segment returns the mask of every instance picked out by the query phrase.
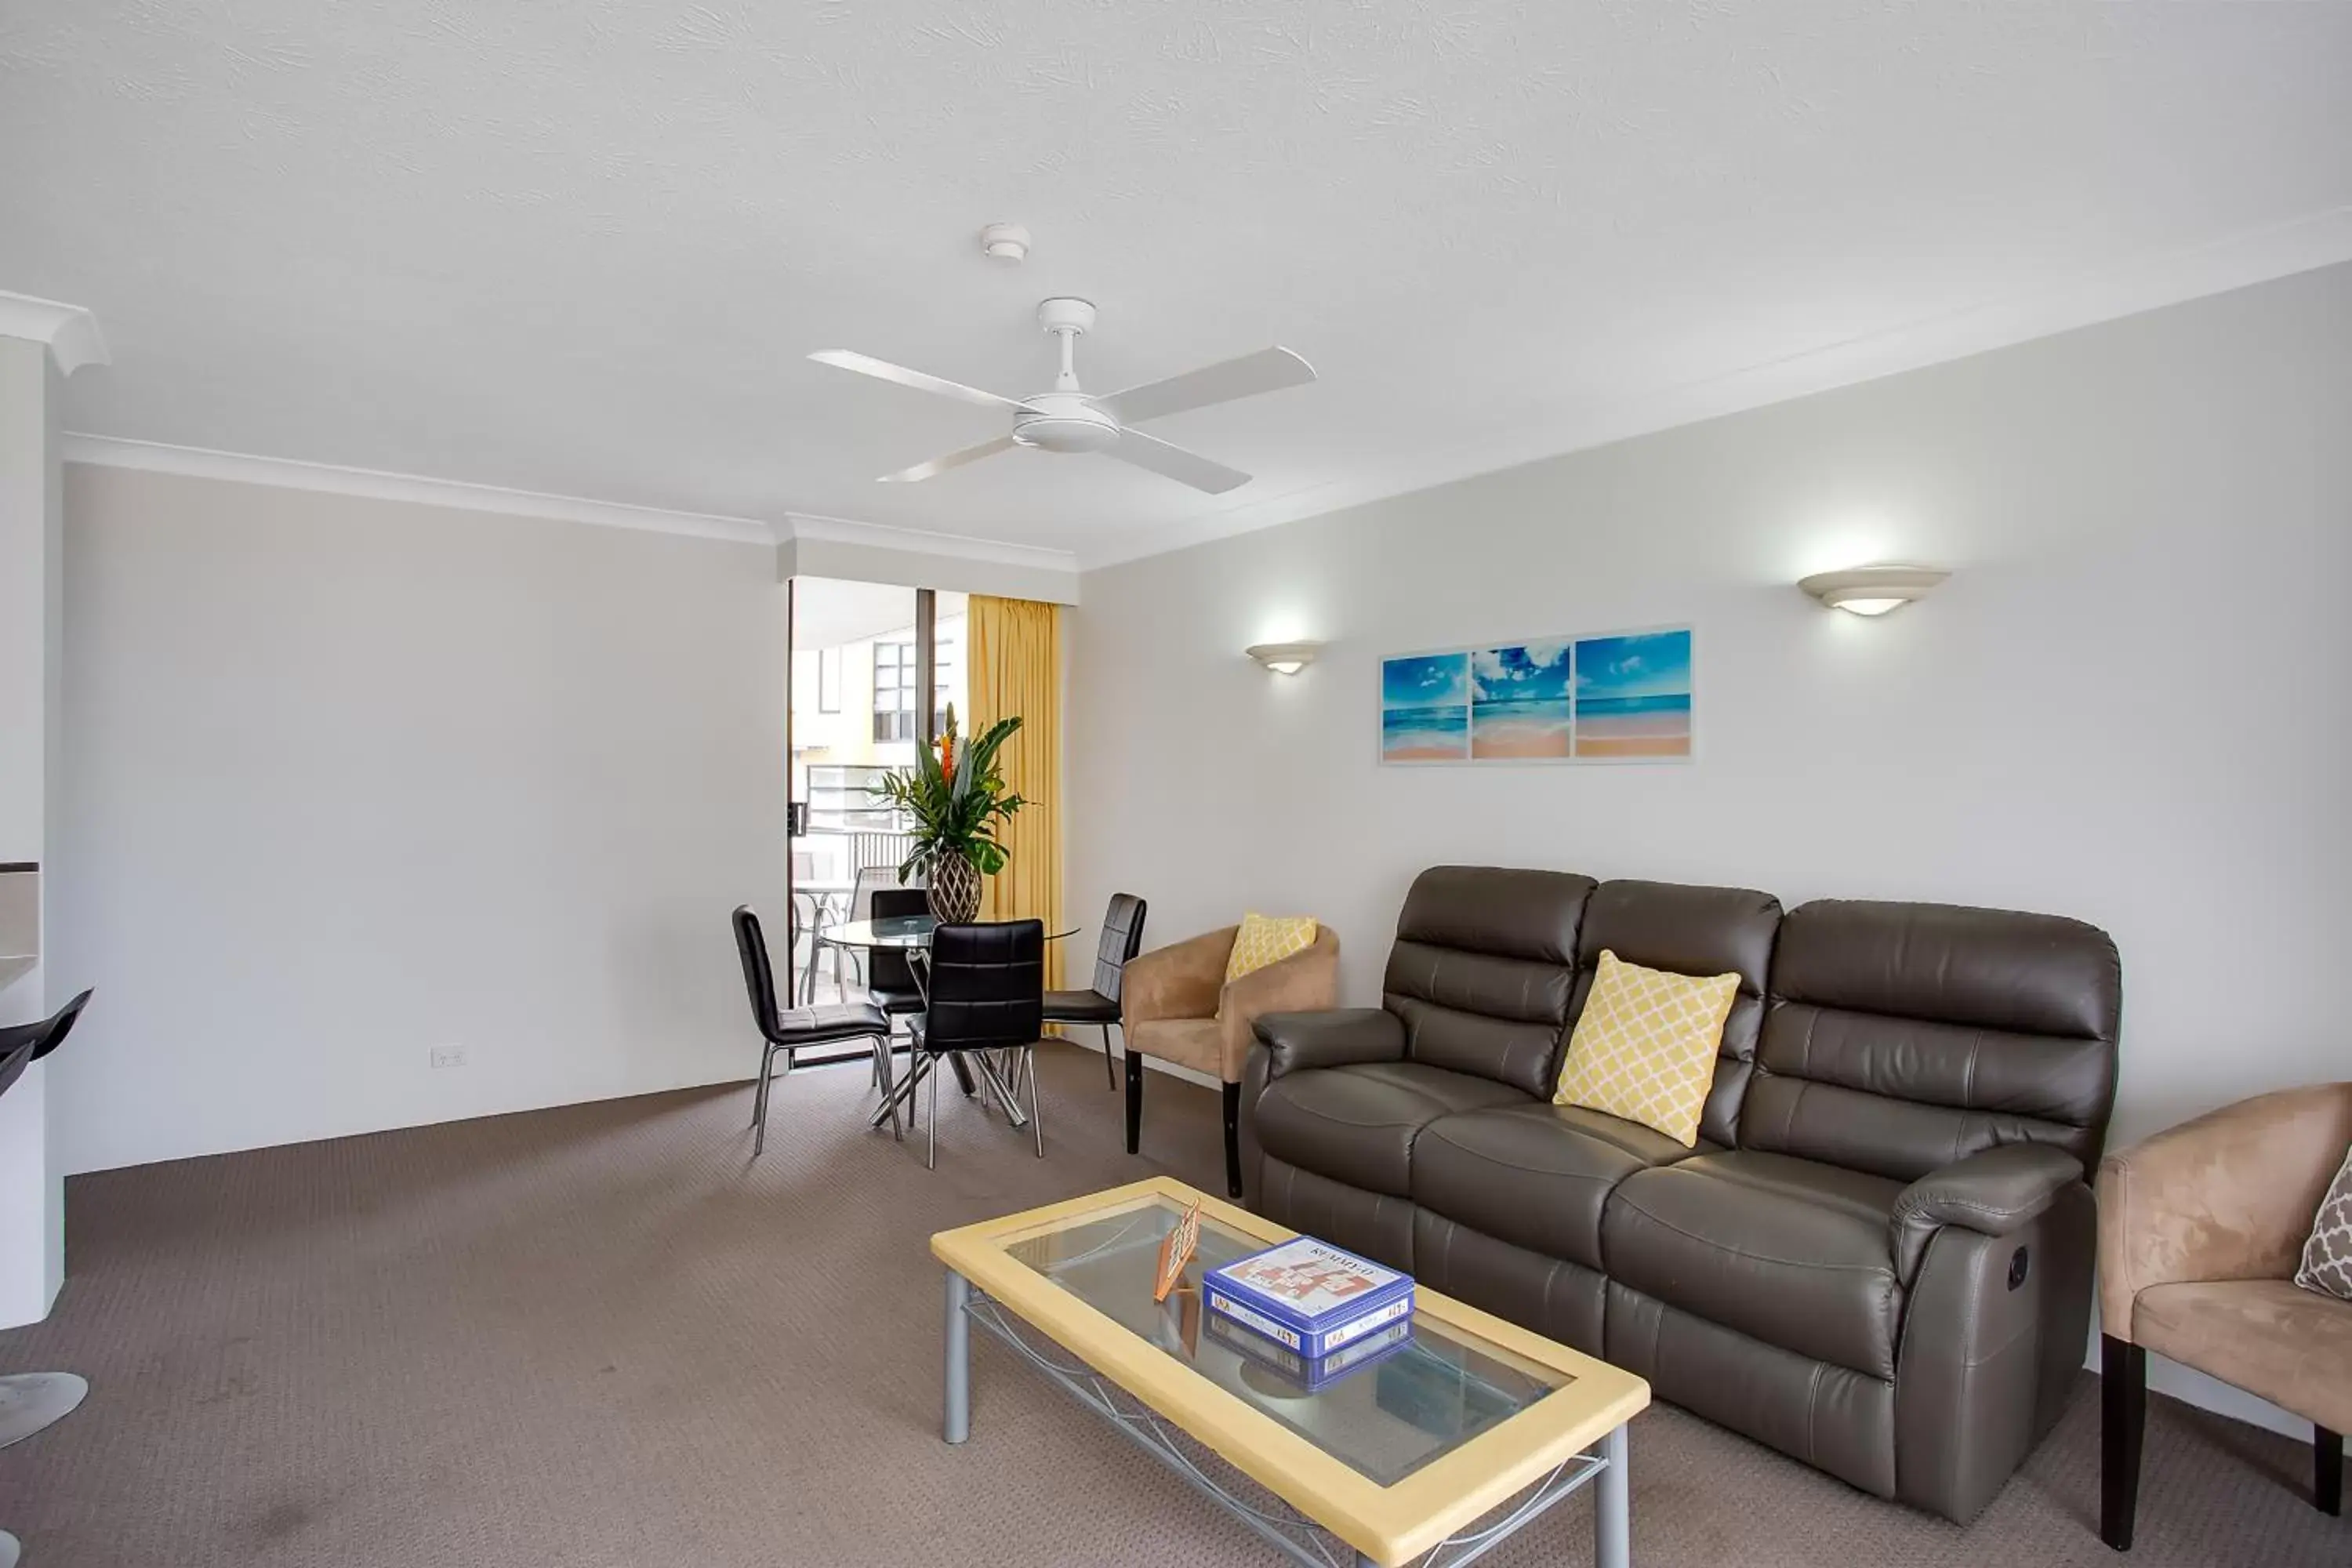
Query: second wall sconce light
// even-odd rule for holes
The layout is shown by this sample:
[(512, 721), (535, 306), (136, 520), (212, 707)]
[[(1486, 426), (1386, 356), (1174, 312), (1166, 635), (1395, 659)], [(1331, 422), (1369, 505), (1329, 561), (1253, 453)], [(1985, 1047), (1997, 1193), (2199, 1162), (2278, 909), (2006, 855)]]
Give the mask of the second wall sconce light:
[(1294, 675), (1314, 660), (1322, 645), (1315, 640), (1255, 645), (1245, 650), (1248, 656), (1271, 671), (1286, 675)]
[(1950, 574), (1944, 569), (1907, 564), (1882, 564), (1813, 574), (1800, 581), (1799, 587), (1826, 605), (1869, 617), (1885, 615), (1927, 595)]

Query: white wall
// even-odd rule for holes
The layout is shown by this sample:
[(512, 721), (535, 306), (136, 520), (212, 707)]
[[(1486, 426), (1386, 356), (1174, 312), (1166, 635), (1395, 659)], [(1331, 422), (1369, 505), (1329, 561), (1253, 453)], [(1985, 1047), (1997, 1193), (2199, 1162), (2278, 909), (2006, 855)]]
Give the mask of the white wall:
[[(1935, 900), (2068, 913), (2111, 931), (2123, 952), (2126, 1004), (2117, 1141), (2270, 1087), (2352, 1075), (2343, 977), (2352, 928), (2352, 267), (2339, 267), (1970, 359), (1087, 574), (1071, 626), (1070, 907), (1091, 911), (1116, 888), (1148, 897), (1152, 946), (1256, 909), (1317, 913), (1340, 931), (1349, 999), (1370, 1003), (1406, 885), (1428, 863), (1476, 861), (1762, 888), (1793, 903), (1825, 895)], [(1690, 765), (1379, 767), (1376, 662), (1383, 652), (1679, 621), (1696, 626), (1700, 758)], [(1956, 568), (1935, 597), (1877, 622), (1822, 610), (1790, 584), (1811, 570), (1910, 558)], [(1265, 674), (1241, 656), (1251, 642), (1327, 637), (1323, 659), (1295, 679)]]
[[(68, 1170), (85, 1170), (736, 1078), (751, 1071), (755, 1049), (725, 915), (736, 902), (779, 903), (784, 861), (784, 609), (773, 548), (77, 465), (67, 469), (67, 861), (73, 874), (53, 887), (55, 987), (95, 984), (99, 997), (52, 1079), (54, 1131)], [(431, 1046), (462, 1045), (464, 1068), (429, 1069)]]

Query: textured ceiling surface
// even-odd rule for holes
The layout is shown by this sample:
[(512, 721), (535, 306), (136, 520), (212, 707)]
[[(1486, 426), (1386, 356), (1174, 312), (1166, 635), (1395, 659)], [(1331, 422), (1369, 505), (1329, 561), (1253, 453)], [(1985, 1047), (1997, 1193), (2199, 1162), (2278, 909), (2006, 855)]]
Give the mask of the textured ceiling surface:
[[(2043, 295), (2088, 320), (2119, 308), (2100, 288), (2150, 258), (2229, 252), (2256, 275), (2323, 261), (2352, 207), (2352, 5), (1731, 4), (1671, 0), (1362, 0), (1346, 5), (1249, 0), (814, 0), (810, 3), (487, 0), (6, 0), (0, 23), (0, 288), (90, 306), (115, 353), (70, 384), (69, 426), (86, 432), (743, 517), (804, 512), (1071, 550), (1101, 561), (1577, 444), (1617, 411)], [(1259, 477), (1220, 499), (1102, 459), (1015, 452), (918, 486), (876, 486), (873, 476), (1003, 431), (994, 415), (812, 365), (809, 351), (841, 345), (1014, 395), (1050, 380), (1034, 300), (1065, 291), (1101, 306), (1079, 369), (1098, 392), (1278, 341), (1314, 362), (1320, 384), (1154, 423), (1153, 431)], [(1018, 269), (979, 258), (976, 227), (999, 217), (1028, 224), (1037, 248)]]

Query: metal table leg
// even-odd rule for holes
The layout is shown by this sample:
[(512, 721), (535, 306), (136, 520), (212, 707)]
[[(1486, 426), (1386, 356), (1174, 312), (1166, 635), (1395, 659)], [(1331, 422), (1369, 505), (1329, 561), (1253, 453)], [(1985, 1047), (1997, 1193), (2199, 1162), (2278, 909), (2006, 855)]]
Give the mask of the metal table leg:
[[(928, 1007), (929, 1001), (928, 977), (929, 973), (928, 949), (917, 949), (908, 953), (908, 966)], [(964, 1096), (969, 1099), (976, 1096), (977, 1087), (971, 1070), (960, 1053), (950, 1053), (948, 1060)]]
[(919, 1048), (909, 1054), (907, 1076), (897, 1080), (882, 1104), (869, 1118), (869, 1128), (878, 1129), (887, 1118), (893, 1121), (894, 1136), (899, 1136), (895, 1114), (900, 1107), (906, 1108), (910, 1127), (915, 1114), (911, 1100), (923, 1077), (936, 1068)]
[(1011, 1086), (986, 1052), (973, 1052), (971, 1064), (985, 1100), (995, 1104), (1006, 1116), (1011, 1126), (1017, 1129), (1028, 1125), (1029, 1118), (1021, 1109)]
[(970, 1297), (970, 1283), (954, 1269), (947, 1270), (945, 1285), (943, 1437), (948, 1444), (960, 1445), (967, 1440), (970, 1423), (969, 1354), (970, 1325), (966, 1309)]
[(1596, 1568), (1630, 1568), (1630, 1489), (1627, 1464), (1629, 1442), (1627, 1429), (1622, 1424), (1602, 1438), (1600, 1450), (1606, 1465), (1595, 1479), (1594, 1528)]

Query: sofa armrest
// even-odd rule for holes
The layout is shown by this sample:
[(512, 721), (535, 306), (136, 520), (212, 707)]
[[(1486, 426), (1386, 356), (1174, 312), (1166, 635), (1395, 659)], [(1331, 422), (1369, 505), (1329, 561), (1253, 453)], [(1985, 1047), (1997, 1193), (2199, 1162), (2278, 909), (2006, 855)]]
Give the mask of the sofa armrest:
[(2013, 1142), (1979, 1151), (1914, 1182), (1898, 1196), (1890, 1220), (1891, 1240), (1900, 1278), (1907, 1285), (1915, 1277), (1935, 1232), (1947, 1226), (1958, 1226), (1994, 1237), (2009, 1235), (2044, 1213), (2066, 1188), (2082, 1183), (2084, 1173), (2080, 1161), (2060, 1149), (2032, 1142)]
[(1294, 1071), (1360, 1063), (1402, 1060), (1405, 1042), (1402, 1019), (1381, 1007), (1269, 1014), (1257, 1019), (1255, 1033), (1268, 1058), (1267, 1076), (1270, 1080)]
[(2164, 1283), (2291, 1278), (2326, 1192), (2352, 1137), (2352, 1083), (2332, 1083), (2268, 1093), (2207, 1113), (2106, 1157), (2098, 1173), (2100, 1303), (2103, 1332), (2130, 1340), (2134, 1302), (2140, 1290)]
[(1138, 955), (1125, 965), (1122, 977), (1121, 1009), (1123, 1026), (1160, 1019), (1213, 1017), (1217, 1014), (1227, 963), (1239, 928), (1229, 926)]

